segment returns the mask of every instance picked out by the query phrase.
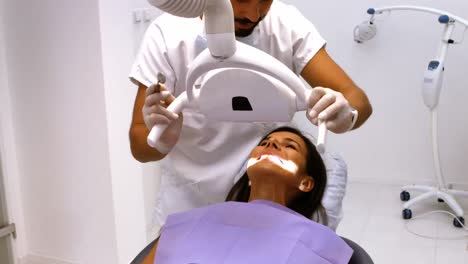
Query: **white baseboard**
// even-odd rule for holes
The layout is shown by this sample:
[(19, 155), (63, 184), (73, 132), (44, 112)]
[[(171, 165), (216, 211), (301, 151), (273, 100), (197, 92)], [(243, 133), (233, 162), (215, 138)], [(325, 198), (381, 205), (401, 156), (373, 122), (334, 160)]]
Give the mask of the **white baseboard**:
[[(389, 179), (385, 179), (365, 178), (353, 178), (348, 180), (348, 183), (362, 183), (366, 184), (389, 185), (396, 185), (401, 186), (414, 184), (423, 185), (427, 185), (436, 186), (437, 182), (434, 180), (418, 180), (416, 183), (414, 180), (398, 179), (393, 178)], [(468, 183), (450, 182), (451, 181), (447, 182), (447, 186), (451, 189), (462, 190), (468, 191)]]
[(30, 254), (24, 257), (19, 260), (19, 264), (80, 264), (77, 262), (73, 262), (47, 257)]
[(374, 178), (354, 177), (352, 178), (348, 178), (348, 183), (362, 183), (367, 184), (388, 185), (402, 185), (400, 186), (413, 184), (428, 185), (435, 185), (437, 181), (431, 180), (423, 180), (416, 182), (410, 180), (399, 178), (401, 179), (395, 178), (390, 178), (386, 179), (378, 178), (379, 179)]

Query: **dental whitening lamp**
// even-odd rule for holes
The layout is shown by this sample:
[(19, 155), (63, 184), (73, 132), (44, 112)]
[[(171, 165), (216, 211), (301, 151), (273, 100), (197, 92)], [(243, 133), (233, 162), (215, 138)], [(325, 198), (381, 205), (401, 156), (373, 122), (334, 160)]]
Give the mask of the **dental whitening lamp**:
[[(205, 25), (208, 48), (201, 52), (192, 63), (186, 77), (186, 91), (179, 95), (167, 109), (172, 112), (179, 113), (188, 105), (194, 106), (210, 120), (219, 121), (246, 122), (288, 122), (292, 120), (295, 112), (307, 110), (307, 103), (311, 93), (311, 89), (307, 89), (297, 75), (281, 62), (263, 51), (235, 40), (234, 17), (230, 0), (147, 0), (154, 6), (173, 15), (184, 17), (198, 17), (203, 15)], [(158, 124), (153, 127), (148, 137), (148, 144), (154, 147), (167, 125)], [(317, 149), (323, 153), (325, 146), (325, 139), (327, 131), (325, 122), (319, 121), (319, 129), (317, 143)], [(196, 82), (203, 76), (200, 86)]]
[[(432, 117), (431, 121), (432, 131), (432, 147), (438, 187), (415, 185), (411, 185), (403, 186), (400, 195), (400, 199), (406, 202), (403, 206), (402, 217), (409, 220), (412, 216), (411, 206), (427, 199), (437, 199), (446, 203), (453, 210), (457, 217), (453, 222), (454, 226), (461, 227), (464, 225), (464, 212), (454, 197), (458, 196), (463, 197), (468, 197), (468, 191), (461, 191), (447, 188), (442, 172), (440, 162), (437, 131), (437, 108), (443, 81), (444, 65), (446, 58), (448, 48), (450, 44), (459, 44), (451, 38), (456, 24), (461, 24), (468, 29), (468, 21), (447, 12), (440, 10), (431, 8), (416, 6), (408, 6), (393, 6), (378, 8), (368, 8), (367, 13), (372, 17), (354, 28), (354, 40), (360, 44), (375, 37), (377, 30), (375, 23), (375, 17), (386, 12), (401, 10), (406, 10), (423, 12), (438, 15), (438, 22), (444, 25), (442, 37), (438, 52), (435, 58), (429, 62), (424, 74), (422, 85), (422, 95), (425, 105), (429, 108)], [(409, 191), (416, 191), (424, 193), (410, 200), (410, 195)]]

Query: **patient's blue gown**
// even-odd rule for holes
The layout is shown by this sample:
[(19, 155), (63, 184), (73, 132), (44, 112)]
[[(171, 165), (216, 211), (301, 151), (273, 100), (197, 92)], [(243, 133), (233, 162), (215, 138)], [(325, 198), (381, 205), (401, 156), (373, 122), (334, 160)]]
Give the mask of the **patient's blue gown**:
[(235, 202), (225, 202), (169, 216), (162, 230), (154, 264), (344, 264), (349, 262), (353, 251), (336, 233), (327, 227), (312, 221), (286, 207), (270, 201), (256, 200), (249, 203)]

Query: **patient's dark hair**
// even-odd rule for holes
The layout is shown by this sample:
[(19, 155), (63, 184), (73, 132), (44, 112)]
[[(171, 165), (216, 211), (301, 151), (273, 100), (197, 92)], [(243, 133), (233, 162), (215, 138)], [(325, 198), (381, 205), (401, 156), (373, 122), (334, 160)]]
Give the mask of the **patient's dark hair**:
[[(314, 181), (314, 187), (312, 191), (302, 193), (288, 204), (287, 207), (308, 218), (312, 217), (313, 213), (317, 211), (322, 215), (324, 224), (327, 224), (327, 218), (321, 203), (327, 181), (326, 168), (324, 163), (320, 155), (311, 141), (298, 130), (291, 127), (281, 127), (272, 131), (259, 142), (261, 142), (269, 135), (276, 132), (291, 132), (301, 137), (305, 143), (307, 148), (306, 165), (306, 171), (309, 176), (313, 177)], [(249, 184), (249, 179), (246, 171), (244, 174), (231, 189), (226, 199), (228, 201), (248, 202), (251, 190)]]

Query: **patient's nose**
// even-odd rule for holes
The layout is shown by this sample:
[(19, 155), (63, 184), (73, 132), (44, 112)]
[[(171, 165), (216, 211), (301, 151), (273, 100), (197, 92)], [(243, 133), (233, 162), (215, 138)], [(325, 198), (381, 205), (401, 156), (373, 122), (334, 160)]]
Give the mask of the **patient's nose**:
[(278, 143), (270, 140), (269, 142), (268, 140), (265, 147), (271, 147), (276, 149), (280, 149), (278, 147)]

